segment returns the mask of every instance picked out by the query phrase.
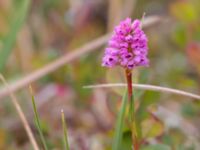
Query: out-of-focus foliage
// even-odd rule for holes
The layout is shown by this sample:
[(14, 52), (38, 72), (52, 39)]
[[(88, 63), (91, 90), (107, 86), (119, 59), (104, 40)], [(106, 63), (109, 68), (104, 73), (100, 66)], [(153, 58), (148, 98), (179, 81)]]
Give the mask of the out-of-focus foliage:
[[(9, 16), (9, 17), (14, 18), (9, 22), (10, 26), (10, 30), (6, 37), (2, 39), (2, 48), (0, 52), (0, 70), (2, 70), (6, 63), (11, 52), (13, 48), (14, 42), (15, 44), (16, 37), (23, 24), (23, 23), (28, 12), (29, 5), (30, 1), (29, 0), (25, 1), (21, 0), (16, 3), (16, 7), (15, 4), (12, 12), (14, 12), (13, 15)], [(16, 12), (18, 13), (15, 13)]]
[[(23, 0), (0, 0), (0, 54), (7, 53), (4, 55), (0, 55), (0, 70), (10, 82), (22, 78), (26, 74), (31, 74), (31, 72), (38, 69), (95, 38), (107, 33), (109, 7), (108, 1), (104, 0), (35, 0), (30, 2)], [(43, 130), (48, 144), (52, 149), (62, 149), (62, 125), (60, 119), (60, 110), (63, 109), (65, 113), (65, 118), (68, 124), (69, 144), (71, 149), (79, 150), (83, 149), (94, 150), (110, 150), (113, 138), (113, 134), (117, 113), (121, 104), (121, 98), (125, 89), (121, 88), (101, 89), (86, 90), (81, 87), (87, 84), (125, 82), (123, 70), (117, 68), (113, 70), (107, 69), (101, 67), (101, 59), (104, 46), (91, 53), (84, 55), (77, 59), (56, 70), (52, 73), (33, 83), (32, 85), (36, 92), (35, 98), (37, 105), (38, 111), (42, 119), (41, 124)], [(200, 93), (200, 8), (200, 0), (138, 0), (134, 9), (131, 15), (132, 18), (140, 18), (146, 11), (146, 17), (153, 15), (160, 15), (162, 22), (145, 29), (149, 40), (149, 49), (150, 67), (134, 70), (133, 75), (133, 79), (135, 83), (140, 83), (153, 84), (171, 87), (195, 93)], [(136, 102), (137, 118), (139, 121), (140, 127), (144, 128), (140, 138), (143, 140), (142, 150), (167, 150), (171, 149), (176, 150), (196, 150), (200, 149), (200, 121), (199, 117), (200, 113), (200, 103), (185, 97), (134, 89)], [(5, 98), (0, 100), (0, 149), (20, 149), (28, 150), (31, 146), (17, 115), (9, 99)], [(33, 114), (31, 107), (31, 97), (26, 88), (16, 93), (20, 103), (28, 119), (36, 138), (39, 138), (39, 134), (34, 127)], [(130, 132), (125, 124), (121, 146), (126, 150), (130, 147), (131, 140)]]
[(170, 150), (170, 147), (165, 145), (159, 144), (155, 145), (148, 146), (142, 149), (143, 150), (162, 150), (160, 149), (165, 150)]

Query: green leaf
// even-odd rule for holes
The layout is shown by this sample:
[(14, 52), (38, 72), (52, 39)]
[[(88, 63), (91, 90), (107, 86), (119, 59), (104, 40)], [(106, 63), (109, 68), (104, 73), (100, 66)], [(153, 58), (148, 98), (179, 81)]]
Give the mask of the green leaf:
[(120, 150), (124, 150), (122, 149), (127, 150), (132, 150), (132, 134), (130, 130), (126, 130), (128, 131), (124, 131), (123, 134), (122, 141), (120, 146)]
[(34, 111), (35, 122), (40, 136), (41, 140), (45, 150), (48, 150), (46, 141), (43, 134), (41, 126), (41, 124), (38, 113), (35, 102), (35, 100), (31, 86), (30, 85), (30, 90), (32, 98), (33, 111)]
[(120, 150), (120, 148), (122, 137), (123, 127), (125, 118), (125, 114), (127, 102), (127, 89), (126, 92), (124, 94), (122, 101), (122, 105), (119, 113), (118, 116), (116, 127), (115, 136), (114, 134), (114, 139), (113, 143), (112, 150)]
[(159, 102), (160, 93), (156, 92), (148, 91), (147, 90), (140, 101), (140, 105), (138, 111), (137, 110), (136, 115), (137, 121), (141, 122), (144, 119), (148, 117), (149, 113), (147, 111), (147, 107), (148, 107), (153, 104), (155, 104), (158, 100)]
[[(144, 92), (144, 94), (141, 98), (140, 100), (140, 104), (138, 110), (136, 111), (136, 115), (138, 134), (139, 138), (142, 138), (142, 131), (143, 133), (142, 129), (143, 131), (142, 126), (142, 122), (143, 120), (148, 118), (149, 116), (149, 111), (148, 113), (147, 108), (151, 105), (155, 103), (159, 100), (160, 94), (160, 93), (153, 92), (149, 91), (145, 91), (147, 92)], [(135, 96), (135, 91), (134, 94)]]
[(18, 1), (20, 4), (17, 10), (15, 10), (16, 14), (16, 16), (12, 22), (11, 21), (10, 31), (6, 37), (4, 38), (3, 42), (3, 46), (0, 52), (0, 72), (3, 69), (6, 63), (6, 62), (12, 51), (12, 49), (16, 39), (16, 37), (22, 26), (26, 17), (28, 10), (28, 9), (30, 5), (30, 0), (24, 0), (20, 2)]
[(157, 144), (155, 145), (150, 145), (146, 147), (142, 148), (142, 150), (171, 150), (171, 148), (169, 146), (161, 144)]

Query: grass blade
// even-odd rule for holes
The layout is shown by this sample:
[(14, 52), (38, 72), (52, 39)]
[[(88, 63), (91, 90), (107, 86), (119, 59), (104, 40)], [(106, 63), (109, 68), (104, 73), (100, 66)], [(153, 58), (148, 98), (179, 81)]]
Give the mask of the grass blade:
[(39, 150), (39, 148), (34, 136), (34, 135), (29, 124), (28, 125), (28, 121), (18, 101), (14, 93), (12, 91), (11, 93), (10, 87), (6, 80), (2, 74), (0, 74), (0, 79), (6, 87), (8, 89), (10, 96), (11, 99), (13, 104), (14, 105), (19, 116), (22, 122), (22, 126), (23, 125), (26, 132), (29, 138), (34, 150)]
[(63, 141), (65, 149), (66, 150), (70, 150), (69, 147), (67, 135), (67, 128), (65, 120), (65, 118), (63, 110), (61, 110), (61, 117), (62, 121), (63, 131), (64, 136), (63, 137)]
[(7, 36), (4, 40), (3, 42), (3, 46), (0, 52), (0, 70), (1, 72), (4, 67), (8, 58), (12, 51), (13, 46), (15, 42), (17, 34), (20, 30), (23, 24), (30, 6), (30, 0), (23, 0), (20, 4), (19, 8), (16, 10), (16, 14), (17, 13), (15, 18), (12, 23), (11, 21), (10, 31)]
[(112, 145), (112, 150), (119, 150), (121, 143), (122, 138), (123, 126), (125, 118), (125, 114), (127, 102), (127, 90), (123, 96), (122, 103), (122, 105), (120, 111), (118, 115), (117, 123), (116, 128), (114, 139), (113, 146)]
[(36, 106), (35, 101), (35, 100), (31, 86), (30, 87), (29, 86), (32, 98), (32, 102), (34, 113), (36, 124), (40, 137), (45, 150), (48, 150), (46, 142), (43, 134), (42, 131), (39, 119), (39, 117)]

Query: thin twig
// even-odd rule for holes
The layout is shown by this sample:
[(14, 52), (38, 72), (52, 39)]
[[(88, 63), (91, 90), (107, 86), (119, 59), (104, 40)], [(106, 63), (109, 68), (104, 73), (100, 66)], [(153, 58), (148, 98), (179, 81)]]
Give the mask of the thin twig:
[[(181, 95), (193, 98), (199, 100), (200, 100), (200, 95), (195, 94), (187, 92), (184, 91), (171, 88), (157, 86), (153, 85), (139, 84), (132, 84), (133, 87), (138, 89), (149, 90), (163, 92), (167, 93), (171, 93), (179, 95)], [(91, 85), (83, 86), (83, 88), (104, 88), (119, 87), (126, 87), (126, 84), (124, 83), (113, 83), (109, 84), (105, 84)]]
[[(39, 69), (31, 73), (15, 82), (10, 85), (10, 91), (14, 92), (22, 88), (39, 79), (48, 74), (65, 65), (71, 61), (76, 59), (90, 52), (97, 50), (97, 48), (107, 43), (108, 40), (110, 36), (110, 33), (109, 33), (86, 44), (79, 48), (70, 51), (73, 51), (69, 53), (68, 53), (54, 61)], [(148, 27), (156, 23), (160, 22), (160, 17), (156, 16), (152, 16), (150, 17), (146, 17), (143, 24), (143, 27)], [(4, 97), (9, 94), (8, 90), (4, 88), (5, 89), (0, 89), (0, 98)]]
[(35, 150), (39, 150), (39, 148), (33, 134), (26, 118), (24, 113), (23, 112), (21, 107), (20, 104), (19, 104), (17, 99), (13, 92), (11, 91), (9, 86), (2, 74), (0, 74), (0, 81), (1, 79), (7, 89), (8, 93), (9, 92), (12, 102), (14, 105), (21, 120), (27, 134), (34, 149)]

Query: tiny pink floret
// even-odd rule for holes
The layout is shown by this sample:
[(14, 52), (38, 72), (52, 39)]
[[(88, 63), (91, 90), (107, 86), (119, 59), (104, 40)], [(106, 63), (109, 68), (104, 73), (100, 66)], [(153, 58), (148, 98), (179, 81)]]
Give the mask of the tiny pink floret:
[(148, 40), (145, 34), (141, 28), (141, 24), (140, 20), (134, 20), (132, 24), (132, 22), (130, 18), (128, 18), (123, 21), (121, 21), (119, 25), (115, 27), (114, 33), (108, 43), (108, 46), (105, 50), (104, 56), (102, 60), (102, 66), (109, 67), (114, 67), (118, 65), (130, 70), (138, 66), (147, 66), (149, 65), (149, 61), (147, 57), (148, 51), (148, 43), (147, 45)]

